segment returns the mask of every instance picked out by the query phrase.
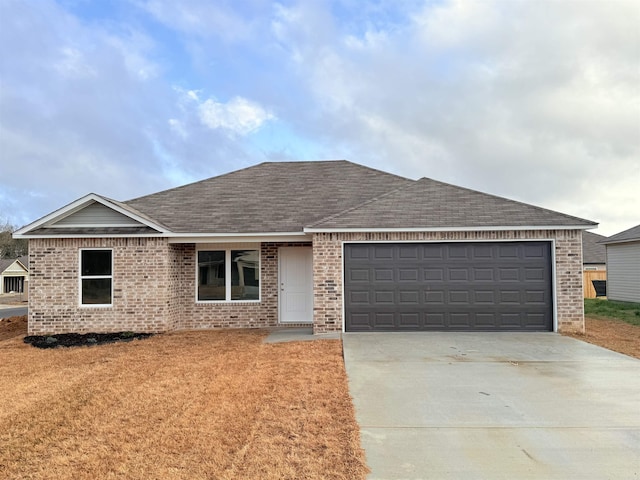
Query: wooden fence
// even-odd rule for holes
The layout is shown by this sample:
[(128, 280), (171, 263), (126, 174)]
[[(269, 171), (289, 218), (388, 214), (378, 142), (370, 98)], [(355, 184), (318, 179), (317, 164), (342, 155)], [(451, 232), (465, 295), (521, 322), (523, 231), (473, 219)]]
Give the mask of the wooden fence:
[(606, 280), (607, 276), (606, 270), (588, 270), (583, 272), (583, 290), (584, 298), (596, 298), (596, 293), (591, 280)]

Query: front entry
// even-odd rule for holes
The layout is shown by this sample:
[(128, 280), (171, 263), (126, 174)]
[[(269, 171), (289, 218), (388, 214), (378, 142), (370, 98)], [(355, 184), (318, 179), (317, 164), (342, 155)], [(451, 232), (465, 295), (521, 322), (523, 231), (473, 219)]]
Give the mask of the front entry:
[(313, 323), (313, 272), (312, 247), (280, 247), (279, 252), (279, 323)]

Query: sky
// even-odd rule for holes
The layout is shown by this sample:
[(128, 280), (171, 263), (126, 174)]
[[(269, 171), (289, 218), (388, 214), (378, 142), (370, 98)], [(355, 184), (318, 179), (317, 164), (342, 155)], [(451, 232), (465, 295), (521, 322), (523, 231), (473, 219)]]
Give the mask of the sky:
[(21, 227), (91, 192), (123, 201), (267, 161), (344, 159), (414, 179), (427, 177), (544, 207), (601, 223), (595, 233), (610, 236), (640, 223), (640, 4), (637, 0), (380, 0), (376, 1), (148, 0), (0, 0), (0, 222)]

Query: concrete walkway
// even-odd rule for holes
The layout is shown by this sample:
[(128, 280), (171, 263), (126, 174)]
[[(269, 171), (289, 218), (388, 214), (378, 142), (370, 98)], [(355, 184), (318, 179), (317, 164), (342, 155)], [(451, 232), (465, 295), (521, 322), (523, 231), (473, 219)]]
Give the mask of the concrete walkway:
[(369, 479), (563, 479), (640, 479), (640, 361), (581, 341), (551, 333), (420, 333), (358, 334), (343, 334), (345, 363), (368, 464), (373, 469)]
[(313, 335), (313, 327), (275, 327), (270, 330), (269, 335), (265, 338), (264, 343), (277, 343), (299, 341), (309, 341), (327, 339), (338, 339), (342, 336), (340, 332)]

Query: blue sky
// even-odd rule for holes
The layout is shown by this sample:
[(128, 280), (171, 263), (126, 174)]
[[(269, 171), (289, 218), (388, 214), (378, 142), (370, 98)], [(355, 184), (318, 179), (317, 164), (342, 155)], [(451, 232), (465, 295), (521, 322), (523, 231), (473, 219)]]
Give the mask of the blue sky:
[(632, 0), (548, 0), (332, 1), (76, 0), (1, 0), (0, 7), (0, 221), (22, 226), (90, 192), (124, 200), (266, 161), (285, 160), (345, 159), (412, 178), (428, 177), (538, 205), (600, 222), (598, 233), (609, 235), (640, 223), (640, 32), (640, 3)]

